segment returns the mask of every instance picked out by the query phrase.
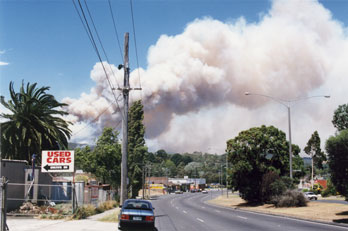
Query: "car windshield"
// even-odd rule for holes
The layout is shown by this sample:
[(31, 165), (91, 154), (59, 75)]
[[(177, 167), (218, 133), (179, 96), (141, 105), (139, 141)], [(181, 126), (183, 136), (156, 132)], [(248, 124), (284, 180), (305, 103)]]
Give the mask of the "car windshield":
[(148, 202), (140, 201), (130, 201), (132, 202), (128, 202), (125, 206), (125, 209), (135, 209), (148, 210), (152, 210), (152, 209), (149, 203)]

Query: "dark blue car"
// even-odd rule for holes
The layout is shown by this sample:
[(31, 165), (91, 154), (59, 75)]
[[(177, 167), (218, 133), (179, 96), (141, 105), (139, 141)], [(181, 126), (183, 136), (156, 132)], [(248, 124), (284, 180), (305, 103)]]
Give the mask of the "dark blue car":
[(124, 230), (126, 228), (149, 227), (147, 228), (154, 229), (155, 225), (155, 220), (154, 209), (152, 206), (151, 202), (145, 200), (133, 199), (129, 199), (124, 202), (124, 203), (121, 208), (122, 208), (119, 215), (119, 228), (120, 230)]

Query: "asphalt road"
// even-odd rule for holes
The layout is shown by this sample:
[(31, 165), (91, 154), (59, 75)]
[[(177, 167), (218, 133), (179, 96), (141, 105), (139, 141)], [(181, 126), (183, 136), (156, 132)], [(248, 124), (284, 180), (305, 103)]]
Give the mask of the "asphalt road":
[(215, 206), (205, 203), (205, 201), (209, 200), (215, 195), (220, 195), (220, 192), (214, 192), (213, 196), (209, 194), (195, 193), (186, 193), (177, 195), (173, 194), (160, 197), (152, 202), (155, 209), (157, 231), (230, 231), (236, 230), (241, 231), (251, 230), (284, 231), (296, 231), (300, 230), (307, 231), (339, 231), (348, 230), (348, 226), (344, 227), (322, 223), (270, 215), (266, 215)]

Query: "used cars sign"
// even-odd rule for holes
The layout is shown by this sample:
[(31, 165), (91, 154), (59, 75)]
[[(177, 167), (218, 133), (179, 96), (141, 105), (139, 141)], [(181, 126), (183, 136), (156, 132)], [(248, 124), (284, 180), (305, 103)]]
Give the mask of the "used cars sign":
[(42, 158), (41, 171), (44, 172), (74, 172), (74, 151), (68, 150), (51, 150), (47, 151), (42, 151)]

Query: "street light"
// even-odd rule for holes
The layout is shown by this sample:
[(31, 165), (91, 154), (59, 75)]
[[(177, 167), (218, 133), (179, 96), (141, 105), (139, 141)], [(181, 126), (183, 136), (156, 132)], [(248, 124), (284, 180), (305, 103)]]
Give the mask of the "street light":
[(288, 110), (288, 117), (289, 135), (289, 156), (290, 174), (290, 178), (293, 178), (292, 171), (292, 151), (291, 132), (291, 112), (290, 114), (291, 103), (302, 100), (318, 97), (330, 98), (330, 96), (328, 95), (322, 95), (314, 96), (304, 97), (293, 99), (283, 99), (277, 98), (270, 96), (262, 94), (258, 94), (247, 92), (245, 92), (245, 95), (248, 96), (250, 95), (259, 96), (265, 97), (273, 100), (281, 104), (287, 108)]

